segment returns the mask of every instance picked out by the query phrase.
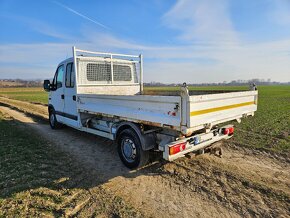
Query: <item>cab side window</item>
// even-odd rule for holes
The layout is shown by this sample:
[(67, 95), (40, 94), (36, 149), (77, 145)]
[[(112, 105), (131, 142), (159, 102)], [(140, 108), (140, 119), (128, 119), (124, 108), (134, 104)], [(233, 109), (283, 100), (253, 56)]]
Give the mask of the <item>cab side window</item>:
[(68, 63), (66, 67), (66, 71), (65, 84), (67, 88), (73, 88), (74, 86), (74, 75), (73, 71), (74, 73), (73, 63)]
[(62, 87), (63, 73), (64, 69), (64, 65), (62, 65), (58, 67), (55, 74), (52, 84), (52, 88), (54, 88), (51, 90), (55, 90), (61, 87)]
[(62, 65), (58, 68), (57, 73), (57, 75), (56, 88), (57, 89), (62, 87), (63, 77), (64, 69), (64, 65)]

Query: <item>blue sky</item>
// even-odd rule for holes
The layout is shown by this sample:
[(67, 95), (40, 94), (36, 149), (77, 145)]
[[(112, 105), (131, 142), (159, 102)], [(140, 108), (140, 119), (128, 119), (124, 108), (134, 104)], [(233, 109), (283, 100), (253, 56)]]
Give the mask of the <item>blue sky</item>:
[(230, 81), (236, 79), (269, 78), (276, 81), (290, 81), (290, 0), (149, 0), (145, 1), (137, 0), (80, 1), (72, 0), (43, 1), (0, 0), (0, 78), (51, 78), (58, 63), (64, 59), (71, 56), (71, 47), (74, 45), (80, 48), (99, 51), (128, 53), (133, 54), (144, 53), (144, 78), (145, 82), (156, 81), (168, 83), (175, 82), (190, 82), (194, 83)]

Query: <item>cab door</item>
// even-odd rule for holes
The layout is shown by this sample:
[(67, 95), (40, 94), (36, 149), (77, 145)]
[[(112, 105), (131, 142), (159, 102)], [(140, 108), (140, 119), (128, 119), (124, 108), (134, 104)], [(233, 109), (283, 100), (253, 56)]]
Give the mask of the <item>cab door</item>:
[(57, 121), (62, 123), (63, 121), (63, 116), (64, 106), (64, 82), (63, 84), (64, 78), (64, 64), (60, 65), (59, 65), (56, 71), (52, 84), (52, 90), (51, 88), (49, 99), (50, 97), (50, 102), (52, 105), (55, 111)]
[(64, 98), (64, 116), (65, 124), (75, 127), (78, 127), (78, 115), (77, 110), (76, 93), (75, 80), (75, 76), (73, 62), (68, 62), (66, 65), (65, 79)]

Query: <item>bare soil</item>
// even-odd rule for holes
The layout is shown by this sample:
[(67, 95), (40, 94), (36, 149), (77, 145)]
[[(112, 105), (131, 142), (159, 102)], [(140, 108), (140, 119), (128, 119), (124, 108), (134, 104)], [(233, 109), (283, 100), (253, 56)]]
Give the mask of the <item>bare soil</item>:
[(2, 97), (0, 95), (0, 103), (3, 105), (5, 105), (15, 109), (21, 110), (22, 112), (37, 116), (43, 119), (47, 119), (48, 117), (48, 110), (46, 106), (39, 104), (31, 103), (23, 101), (16, 100), (8, 98)]
[[(278, 217), (289, 217), (290, 211), (290, 165), (288, 161), (279, 157), (274, 157), (265, 153), (239, 148), (232, 144), (234, 142), (224, 143), (224, 154), (222, 158), (207, 154), (201, 155), (191, 158), (183, 158), (171, 163), (162, 161), (159, 154), (153, 154), (154, 158), (149, 165), (139, 170), (130, 171), (122, 165), (118, 157), (115, 144), (107, 139), (101, 138), (66, 127), (59, 130), (51, 130), (48, 124), (36, 121), (23, 113), (1, 105), (0, 111), (7, 114), (22, 123), (48, 140), (57, 148), (70, 154), (80, 165), (85, 166), (88, 173), (85, 180), (89, 180), (92, 187), (96, 186), (111, 193), (125, 201), (146, 217)], [(93, 208), (94, 199), (90, 197), (89, 201), (84, 201), (79, 209), (79, 213), (86, 208)], [(23, 105), (14, 100), (12, 106), (21, 110)], [(35, 115), (35, 111), (30, 111), (28, 102), (24, 111)], [(5, 104), (9, 104), (6, 99)]]

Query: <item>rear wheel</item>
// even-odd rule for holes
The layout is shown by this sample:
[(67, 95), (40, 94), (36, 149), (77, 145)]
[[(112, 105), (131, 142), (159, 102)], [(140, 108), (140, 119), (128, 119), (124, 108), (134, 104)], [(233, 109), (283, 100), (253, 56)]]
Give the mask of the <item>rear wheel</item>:
[(119, 156), (121, 160), (124, 164), (127, 167), (131, 169), (137, 168), (146, 165), (149, 159), (149, 151), (144, 151), (142, 148), (140, 140), (138, 136), (134, 130), (130, 129), (124, 129), (120, 134), (117, 141), (118, 143), (118, 150)]
[(51, 128), (54, 129), (58, 129), (60, 127), (60, 123), (57, 121), (56, 116), (54, 110), (50, 110), (49, 115), (49, 123)]

